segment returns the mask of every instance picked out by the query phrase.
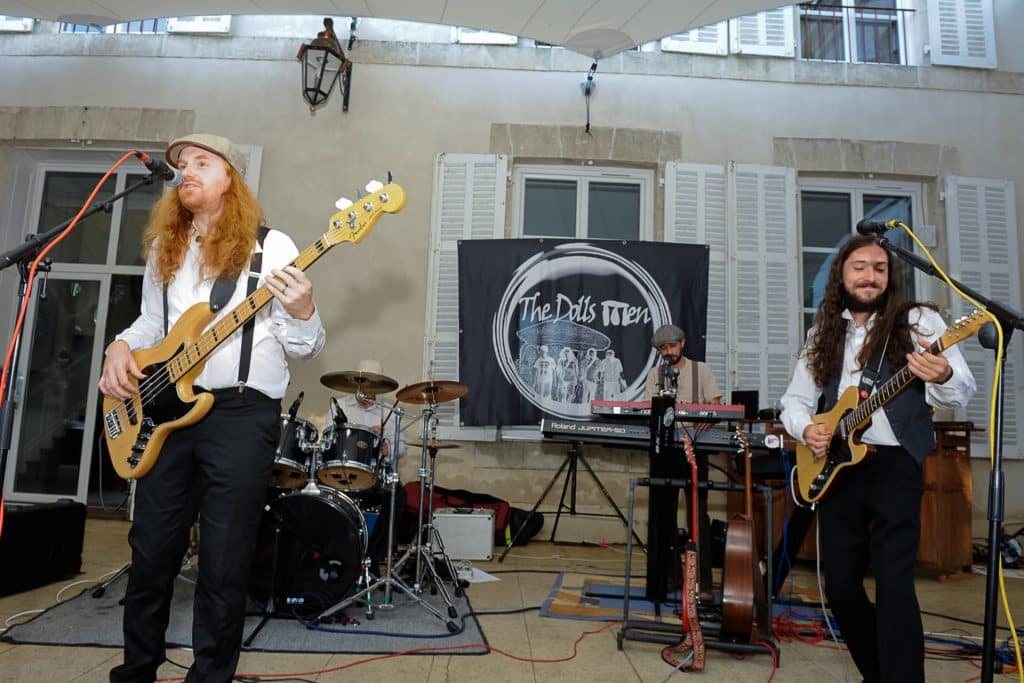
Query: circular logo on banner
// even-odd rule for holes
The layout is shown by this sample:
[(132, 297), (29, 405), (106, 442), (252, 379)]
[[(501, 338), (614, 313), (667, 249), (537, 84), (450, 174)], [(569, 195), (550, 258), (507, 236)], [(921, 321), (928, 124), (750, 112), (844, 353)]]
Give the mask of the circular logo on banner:
[(642, 400), (647, 372), (655, 365), (657, 354), (649, 345), (654, 328), (672, 322), (669, 307), (663, 293), (648, 271), (632, 260), (590, 243), (564, 243), (528, 259), (514, 272), (491, 322), (494, 353), (503, 374), (525, 399), (544, 412), (566, 419), (589, 419), (592, 400)]

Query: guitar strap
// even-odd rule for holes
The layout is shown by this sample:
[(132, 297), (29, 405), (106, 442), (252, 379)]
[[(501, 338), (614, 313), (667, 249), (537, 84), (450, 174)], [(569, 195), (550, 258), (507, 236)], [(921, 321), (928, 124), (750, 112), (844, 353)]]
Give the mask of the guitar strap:
[(698, 370), (696, 361), (689, 361), (692, 367), (691, 384), (692, 399), (694, 403), (700, 403), (699, 381)]
[[(238, 386), (240, 391), (244, 388), (249, 372), (251, 361), (255, 317), (248, 320), (243, 327)], [(253, 294), (257, 287), (262, 268), (262, 250), (265, 239), (271, 228), (265, 225), (259, 225), (257, 233), (257, 242), (258, 246), (251, 257), (247, 287), (247, 296)], [(230, 299), (234, 289), (234, 283), (221, 277), (215, 284), (211, 293), (211, 309), (215, 311), (220, 310)], [(168, 288), (166, 283), (163, 288), (163, 312), (164, 336), (166, 337), (169, 329), (168, 296)]]
[(858, 398), (862, 402), (868, 398), (872, 392), (878, 380), (880, 373), (884, 354), (887, 348), (889, 338), (887, 337), (882, 347), (875, 350), (862, 372), (860, 382), (858, 388)]

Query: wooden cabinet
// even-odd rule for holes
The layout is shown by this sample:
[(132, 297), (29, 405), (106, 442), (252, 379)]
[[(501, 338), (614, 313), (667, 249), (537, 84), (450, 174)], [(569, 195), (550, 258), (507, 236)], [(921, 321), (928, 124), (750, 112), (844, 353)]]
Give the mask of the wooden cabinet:
[[(923, 470), (925, 491), (922, 498), (921, 531), (917, 566), (922, 570), (939, 575), (949, 575), (971, 571), (973, 552), (971, 536), (972, 484), (970, 461), (970, 437), (975, 428), (971, 422), (935, 422), (936, 448), (925, 460)], [(773, 518), (774, 546), (778, 547), (785, 519), (793, 513), (794, 505), (788, 493), (784, 479), (761, 480), (773, 487)], [(816, 523), (812, 521), (797, 554), (799, 560), (815, 560)], [(757, 538), (763, 539), (764, 504), (762, 495), (754, 495), (753, 508)], [(742, 494), (729, 493), (727, 503), (728, 516), (743, 512)]]

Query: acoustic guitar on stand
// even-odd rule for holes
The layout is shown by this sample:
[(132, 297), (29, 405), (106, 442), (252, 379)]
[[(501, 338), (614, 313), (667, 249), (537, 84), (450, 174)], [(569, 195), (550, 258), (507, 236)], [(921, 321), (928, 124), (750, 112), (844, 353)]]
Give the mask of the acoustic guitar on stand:
[[(860, 437), (870, 425), (872, 415), (917, 379), (905, 366), (888, 380), (876, 388), (866, 400), (860, 403), (856, 386), (847, 387), (832, 410), (813, 416), (812, 423), (824, 425), (833, 433), (826, 454), (816, 459), (809, 447), (801, 443), (797, 444), (797, 489), (802, 499), (809, 504), (817, 502), (824, 496), (837, 474), (844, 468), (859, 464), (868, 453), (869, 446), (860, 442)], [(927, 348), (929, 353), (940, 354), (946, 349), (976, 334), (987, 321), (984, 313), (977, 311), (958, 320)]]
[[(138, 383), (138, 393), (125, 400), (105, 396), (103, 400), (103, 426), (105, 439), (115, 471), (123, 479), (140, 479), (151, 470), (167, 437), (176, 430), (196, 423), (206, 415), (213, 406), (214, 396), (207, 392), (194, 393), (193, 382), (201, 373), (210, 354), (274, 299), (266, 285), (260, 287), (204, 332), (216, 315), (207, 302), (197, 303), (184, 312), (164, 339), (157, 346), (132, 352), (135, 361), (146, 377)], [(303, 251), (289, 264), (304, 271), (335, 245), (346, 242), (360, 243), (383, 213), (396, 213), (404, 207), (406, 200), (405, 190), (398, 185), (373, 182), (367, 186), (368, 194), (349, 206), (338, 203), (340, 210), (329, 217), (327, 232)]]

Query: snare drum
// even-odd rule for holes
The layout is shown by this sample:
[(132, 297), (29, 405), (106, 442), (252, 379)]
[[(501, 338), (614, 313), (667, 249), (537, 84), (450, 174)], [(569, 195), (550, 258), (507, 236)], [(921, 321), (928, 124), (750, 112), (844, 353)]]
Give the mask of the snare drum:
[(322, 457), (321, 465), (317, 472), (317, 478), (322, 483), (345, 493), (367, 491), (376, 486), (380, 464), (380, 450), (381, 436), (366, 427), (347, 423), (338, 423), (325, 427), (321, 441)]
[(285, 414), (281, 416), (281, 437), (275, 453), (270, 485), (277, 488), (301, 488), (308, 482), (311, 461), (313, 457), (318, 436), (318, 430), (308, 421), (298, 417), (293, 418)]

